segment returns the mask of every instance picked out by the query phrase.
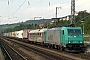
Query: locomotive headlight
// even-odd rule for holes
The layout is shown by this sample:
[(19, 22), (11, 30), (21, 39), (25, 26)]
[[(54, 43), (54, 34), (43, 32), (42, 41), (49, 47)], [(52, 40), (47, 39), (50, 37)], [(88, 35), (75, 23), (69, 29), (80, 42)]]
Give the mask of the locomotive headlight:
[(74, 37), (76, 37), (75, 35)]
[(81, 41), (80, 43), (82, 43)]
[(70, 44), (70, 41), (69, 42)]

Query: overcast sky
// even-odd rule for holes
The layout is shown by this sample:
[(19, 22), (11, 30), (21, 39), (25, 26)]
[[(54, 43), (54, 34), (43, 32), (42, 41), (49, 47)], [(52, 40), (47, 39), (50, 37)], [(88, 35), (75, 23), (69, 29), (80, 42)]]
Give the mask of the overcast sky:
[[(35, 16), (36, 17), (41, 17), (43, 18), (38, 18), (36, 19), (50, 18), (48, 19), (55, 17), (56, 10), (55, 12), (56, 7), (60, 7), (62, 8), (57, 10), (58, 12), (57, 17), (63, 17), (71, 14), (71, 0), (0, 0), (0, 24), (9, 24), (13, 23), (22, 22), (23, 20), (23, 22), (27, 20), (33, 20)], [(75, 0), (76, 2), (76, 9), (75, 7), (76, 11), (81, 11), (88, 10), (86, 11), (90, 12), (90, 7), (89, 9), (90, 5), (90, 0)]]

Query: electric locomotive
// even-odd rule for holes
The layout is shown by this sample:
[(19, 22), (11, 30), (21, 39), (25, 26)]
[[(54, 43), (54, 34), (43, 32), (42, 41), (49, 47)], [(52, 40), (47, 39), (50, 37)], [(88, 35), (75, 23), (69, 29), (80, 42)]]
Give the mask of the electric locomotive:
[(78, 52), (83, 51), (84, 47), (84, 40), (82, 31), (81, 27), (62, 27), (60, 28), (55, 28), (49, 29), (46, 31), (45, 32), (45, 36), (44, 34), (45, 38), (44, 36), (44, 42), (45, 44), (50, 46), (51, 47), (60, 48), (61, 50), (65, 50), (73, 52)]
[(85, 50), (84, 49), (84, 39), (81, 27), (63, 27), (61, 30), (61, 43), (63, 47), (66, 47), (66, 50), (75, 51), (76, 52)]

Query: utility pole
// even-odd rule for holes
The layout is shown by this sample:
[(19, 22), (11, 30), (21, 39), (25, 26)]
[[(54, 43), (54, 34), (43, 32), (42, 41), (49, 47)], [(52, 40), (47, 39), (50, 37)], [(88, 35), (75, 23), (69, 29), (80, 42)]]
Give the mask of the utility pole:
[(71, 24), (74, 24), (75, 26), (75, 0), (71, 0)]
[(60, 7), (56, 7), (56, 12), (55, 16), (56, 14), (55, 24), (56, 26), (57, 18), (57, 9), (61, 8), (60, 9), (62, 8)]
[(56, 7), (56, 19), (57, 17), (57, 9), (61, 8), (60, 9), (62, 8), (60, 7)]

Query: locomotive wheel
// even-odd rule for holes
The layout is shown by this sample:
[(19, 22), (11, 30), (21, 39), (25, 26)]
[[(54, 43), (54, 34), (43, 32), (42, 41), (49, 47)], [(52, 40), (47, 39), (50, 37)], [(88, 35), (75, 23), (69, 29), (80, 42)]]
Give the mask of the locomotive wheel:
[(66, 50), (65, 49), (62, 45), (61, 50), (62, 51)]

